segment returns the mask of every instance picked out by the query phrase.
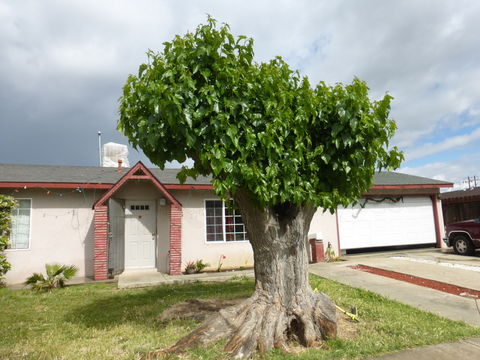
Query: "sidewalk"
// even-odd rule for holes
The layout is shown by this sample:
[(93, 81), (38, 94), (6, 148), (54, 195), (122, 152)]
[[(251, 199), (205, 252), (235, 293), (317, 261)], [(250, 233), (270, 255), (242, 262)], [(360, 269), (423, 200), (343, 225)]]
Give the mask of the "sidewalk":
[(467, 359), (480, 359), (480, 338), (470, 338), (452, 343), (445, 343), (416, 348), (383, 355), (375, 358), (371, 358), (371, 360), (436, 360)]

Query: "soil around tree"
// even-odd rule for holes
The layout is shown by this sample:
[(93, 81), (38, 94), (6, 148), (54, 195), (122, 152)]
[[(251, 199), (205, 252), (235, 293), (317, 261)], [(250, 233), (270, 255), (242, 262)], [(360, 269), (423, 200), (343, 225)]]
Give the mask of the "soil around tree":
[[(182, 302), (176, 304), (163, 311), (159, 318), (162, 323), (166, 323), (175, 320), (191, 319), (198, 322), (202, 322), (210, 316), (224, 308), (231, 306), (238, 305), (247, 298), (238, 298), (236, 299), (188, 299)], [(356, 338), (359, 327), (359, 323), (353, 321), (347, 316), (337, 310), (337, 338), (345, 340), (352, 340)], [(288, 353), (295, 354), (306, 350), (308, 348), (292, 343), (286, 350)], [(147, 359), (154, 359), (153, 355), (159, 356), (162, 351), (156, 351), (151, 353)], [(324, 343), (319, 343), (317, 347), (321, 348), (328, 346)]]

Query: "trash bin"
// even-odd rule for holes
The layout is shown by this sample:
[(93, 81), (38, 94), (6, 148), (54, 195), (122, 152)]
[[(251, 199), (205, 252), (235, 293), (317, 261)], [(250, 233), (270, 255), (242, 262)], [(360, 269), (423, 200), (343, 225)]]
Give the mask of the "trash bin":
[(311, 250), (312, 261), (313, 263), (322, 262), (324, 261), (324, 248), (323, 241), (320, 237), (314, 236), (309, 239)]

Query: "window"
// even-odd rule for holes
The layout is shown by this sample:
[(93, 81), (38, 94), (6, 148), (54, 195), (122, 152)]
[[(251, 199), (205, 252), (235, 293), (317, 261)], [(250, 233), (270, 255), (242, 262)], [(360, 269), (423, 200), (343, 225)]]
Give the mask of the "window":
[(18, 204), (17, 208), (13, 210), (12, 223), (12, 227), (10, 237), (10, 243), (11, 249), (29, 249), (30, 233), (31, 209), (31, 199), (17, 199)]
[(206, 220), (206, 226), (207, 242), (230, 241), (244, 241), (248, 240), (244, 225), (239, 210), (227, 207), (223, 201), (217, 200), (205, 200)]

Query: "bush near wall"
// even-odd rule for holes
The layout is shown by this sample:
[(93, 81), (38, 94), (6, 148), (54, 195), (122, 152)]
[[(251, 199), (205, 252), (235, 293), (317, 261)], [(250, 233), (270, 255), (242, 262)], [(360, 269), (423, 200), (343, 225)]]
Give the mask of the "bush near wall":
[(10, 270), (11, 266), (7, 260), (4, 251), (8, 247), (9, 241), (9, 235), (11, 223), (12, 215), (12, 211), (17, 205), (16, 201), (11, 197), (3, 195), (0, 195), (0, 286), (4, 285), (4, 275)]

